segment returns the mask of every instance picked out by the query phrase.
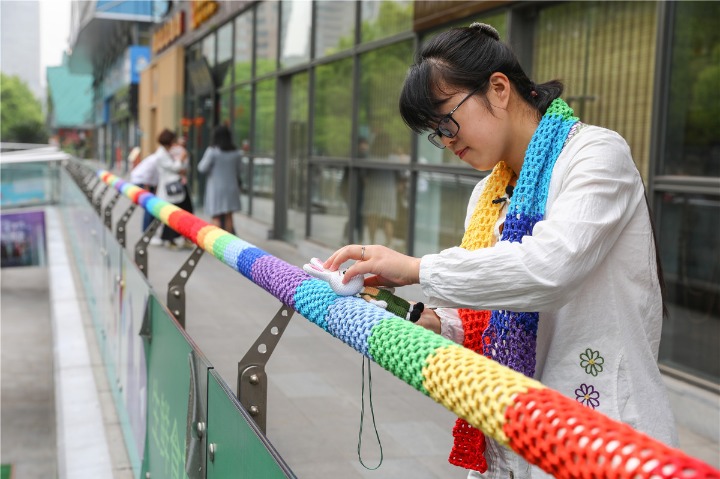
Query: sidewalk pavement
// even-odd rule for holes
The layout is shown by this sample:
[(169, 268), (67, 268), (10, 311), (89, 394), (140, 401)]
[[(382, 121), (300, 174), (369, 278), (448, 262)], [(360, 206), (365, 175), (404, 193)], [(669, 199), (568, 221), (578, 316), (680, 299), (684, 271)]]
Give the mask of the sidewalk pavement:
[[(267, 436), (299, 478), (397, 478), (458, 479), (466, 477), (465, 471), (448, 464), (447, 458), (452, 442), (451, 431), (456, 416), (376, 365), (372, 366), (372, 396), (375, 418), (382, 446), (383, 462), (377, 471), (369, 471), (360, 464), (357, 453), (361, 406), (361, 355), (299, 315), (295, 314), (269, 360), (266, 370), (269, 382), (268, 393)], [(52, 349), (48, 336), (47, 302), (43, 311), (43, 282), (36, 280), (43, 268), (32, 271), (2, 271), (2, 420), (3, 464), (9, 458), (28, 467), (38, 460), (46, 466), (45, 470), (20, 475), (18, 466), (16, 478), (53, 477), (54, 445), (53, 399), (48, 377), (52, 369)], [(208, 254), (204, 254), (187, 282), (186, 330), (231, 388), (236, 389), (237, 364), (280, 307), (278, 300)], [(311, 256), (326, 257), (331, 251), (304, 241), (295, 246), (283, 242), (266, 239), (266, 227), (244, 215), (235, 215), (237, 236), (289, 263), (301, 267)], [(161, 301), (165, 301), (167, 284), (189, 254), (190, 250), (171, 251), (162, 247), (149, 247), (149, 280)], [(101, 396), (114, 469), (114, 478), (123, 479), (131, 477), (109, 395), (105, 389)], [(680, 448), (715, 467), (720, 467), (718, 443), (680, 427)], [(369, 409), (367, 383), (361, 460), (368, 466), (375, 466), (381, 458)], [(135, 212), (128, 227), (128, 252), (140, 236), (141, 214)], [(25, 391), (42, 389), (33, 393), (44, 412), (30, 411)], [(409, 299), (420, 299), (419, 288), (402, 288), (399, 294)], [(44, 426), (32, 428), (21, 421), (26, 415), (33, 415)], [(25, 375), (14, 374), (24, 363), (17, 358), (26, 358), (24, 364), (37, 363), (38, 367), (24, 369)], [(26, 314), (30, 305), (41, 310)], [(92, 343), (95, 335), (86, 334)]]

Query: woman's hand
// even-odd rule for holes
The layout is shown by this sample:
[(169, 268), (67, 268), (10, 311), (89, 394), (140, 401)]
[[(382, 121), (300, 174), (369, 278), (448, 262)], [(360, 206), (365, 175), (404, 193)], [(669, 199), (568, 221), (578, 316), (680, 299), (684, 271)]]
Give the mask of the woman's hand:
[(356, 260), (356, 262), (346, 270), (343, 281), (344, 284), (351, 278), (356, 275), (369, 273), (375, 275), (365, 279), (365, 286), (384, 286), (395, 287), (418, 283), (419, 279), (420, 258), (410, 257), (380, 245), (348, 245), (338, 250), (327, 259), (323, 266), (331, 271), (335, 271), (345, 262), (349, 260)]
[(423, 327), (438, 334), (442, 333), (441, 332), (441, 319), (433, 309), (425, 308), (421, 314), (419, 319), (415, 324)]

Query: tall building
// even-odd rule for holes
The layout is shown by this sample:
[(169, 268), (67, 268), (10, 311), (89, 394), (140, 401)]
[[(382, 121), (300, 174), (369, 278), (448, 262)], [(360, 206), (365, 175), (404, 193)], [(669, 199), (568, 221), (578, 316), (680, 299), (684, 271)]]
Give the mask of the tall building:
[(7, 75), (16, 75), (26, 82), (33, 93), (43, 104), (45, 95), (41, 82), (40, 53), (40, 2), (34, 1), (1, 0), (0, 5), (0, 70)]

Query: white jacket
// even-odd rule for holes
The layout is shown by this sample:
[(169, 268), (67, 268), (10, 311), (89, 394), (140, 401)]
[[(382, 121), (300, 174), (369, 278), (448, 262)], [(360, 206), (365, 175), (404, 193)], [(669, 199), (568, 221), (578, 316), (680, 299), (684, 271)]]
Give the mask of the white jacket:
[[(672, 446), (677, 444), (675, 426), (666, 391), (657, 366), (662, 323), (662, 308), (652, 231), (641, 178), (624, 139), (613, 131), (585, 125), (567, 144), (558, 158), (553, 171), (544, 219), (535, 225), (532, 236), (525, 236), (520, 243), (498, 242), (494, 247), (472, 251), (456, 247), (421, 258), (420, 283), (430, 302), (440, 306), (540, 312), (537, 342), (535, 379), (572, 399), (577, 399), (576, 391), (583, 386), (599, 393), (596, 410)], [(487, 449), (491, 468), (483, 477), (509, 477), (508, 468), (516, 478), (547, 476), (537, 468), (530, 469), (520, 458), (493, 443)], [(457, 313), (440, 310), (444, 335), (462, 343), (462, 329)], [(476, 187), (469, 202), (466, 227), (485, 184), (484, 179)], [(589, 366), (583, 360), (589, 353), (603, 358), (602, 368)], [(507, 468), (491, 466), (497, 465), (507, 461)]]
[(185, 194), (184, 190), (175, 195), (168, 195), (165, 186), (168, 184), (181, 179), (180, 171), (185, 168), (184, 164), (173, 159), (166, 148), (160, 145), (154, 154), (157, 158), (156, 163), (158, 171), (158, 184), (156, 194), (159, 198), (174, 204), (180, 204), (185, 198)]

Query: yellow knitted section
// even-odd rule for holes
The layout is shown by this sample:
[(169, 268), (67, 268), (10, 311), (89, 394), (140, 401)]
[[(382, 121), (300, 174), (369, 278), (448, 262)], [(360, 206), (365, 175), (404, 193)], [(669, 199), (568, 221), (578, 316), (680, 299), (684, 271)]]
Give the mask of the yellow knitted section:
[(424, 387), (432, 398), (501, 444), (508, 447), (509, 439), (503, 429), (505, 422), (505, 413), (508, 407), (514, 404), (516, 395), (525, 393), (530, 389), (541, 389), (546, 388), (542, 384), (479, 354), (458, 345), (454, 345), (436, 349), (435, 353), (426, 359), (426, 366), (422, 369)]
[(177, 211), (183, 211), (182, 209), (176, 206), (171, 204), (167, 204), (160, 209), (159, 216), (163, 223), (168, 224), (169, 216), (173, 213)]
[(210, 231), (205, 235), (204, 240), (201, 246), (207, 251), (212, 253), (214, 244), (217, 239), (221, 236), (229, 233), (220, 228), (215, 229)]
[(128, 187), (124, 194), (129, 197), (133, 198), (135, 194), (139, 194), (145, 191), (147, 191), (135, 185), (130, 185), (132, 186)]
[(505, 190), (514, 176), (514, 171), (501, 160), (496, 166), (488, 177), (482, 193), (475, 207), (469, 226), (466, 230), (460, 246), (467, 250), (474, 250), (494, 246), (494, 226), (498, 219), (502, 210), (503, 203), (493, 204), (491, 200), (505, 196)]

